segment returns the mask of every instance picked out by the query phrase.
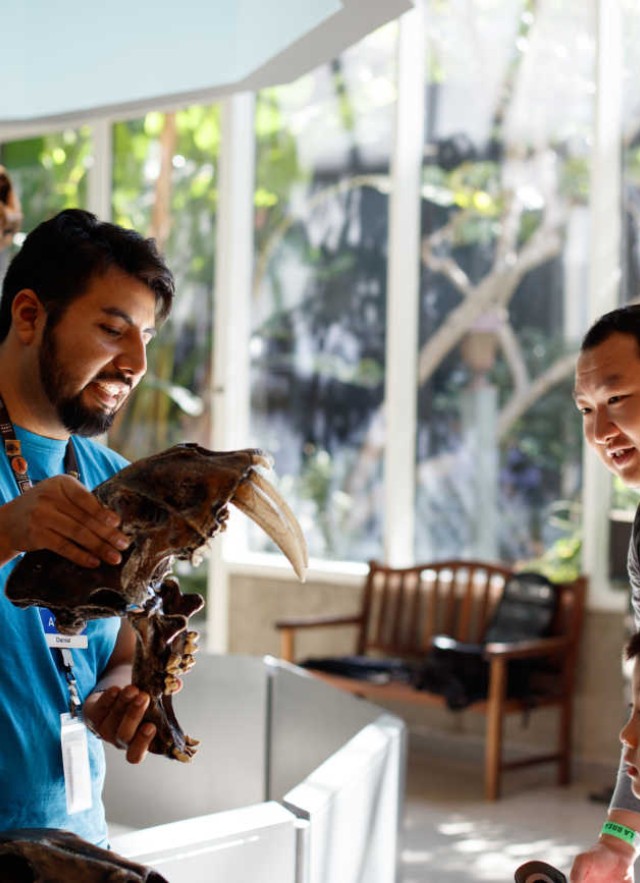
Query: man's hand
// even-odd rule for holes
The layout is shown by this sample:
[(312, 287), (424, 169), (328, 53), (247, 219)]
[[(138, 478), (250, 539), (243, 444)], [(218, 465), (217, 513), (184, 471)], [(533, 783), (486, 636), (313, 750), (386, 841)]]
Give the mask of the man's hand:
[(118, 514), (104, 507), (93, 494), (71, 475), (60, 475), (43, 481), (15, 499), (0, 507), (0, 565), (8, 562), (19, 553), (39, 549), (49, 549), (84, 567), (96, 567), (102, 562), (115, 565), (120, 563), (122, 552), (131, 542), (118, 528), (120, 521)]
[(574, 861), (570, 875), (570, 883), (633, 883), (634, 879), (633, 869), (635, 856), (633, 847), (614, 837), (603, 838), (587, 851), (578, 855)]
[(149, 746), (156, 732), (156, 727), (150, 723), (141, 723), (150, 700), (149, 695), (139, 690), (132, 684), (122, 688), (112, 686), (102, 692), (89, 694), (83, 706), (83, 716), (88, 728), (102, 739), (118, 748), (126, 751), (127, 762), (134, 764), (140, 763), (147, 755)]

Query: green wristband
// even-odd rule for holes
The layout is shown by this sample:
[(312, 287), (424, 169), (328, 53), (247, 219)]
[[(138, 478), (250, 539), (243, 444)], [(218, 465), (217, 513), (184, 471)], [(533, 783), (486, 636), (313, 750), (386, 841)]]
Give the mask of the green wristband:
[(620, 839), (632, 846), (636, 849), (640, 848), (640, 834), (634, 830), (618, 823), (610, 821), (606, 821), (603, 825), (601, 830), (601, 834), (609, 835)]

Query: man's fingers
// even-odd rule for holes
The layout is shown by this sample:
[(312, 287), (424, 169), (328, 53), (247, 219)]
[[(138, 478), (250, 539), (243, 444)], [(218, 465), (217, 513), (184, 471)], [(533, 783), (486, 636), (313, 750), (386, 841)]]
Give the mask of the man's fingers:
[(130, 539), (118, 529), (122, 519), (118, 513), (104, 506), (97, 498), (75, 479), (68, 477), (69, 481), (62, 484), (62, 491), (69, 501), (71, 507), (67, 514), (84, 530), (104, 540), (109, 548), (126, 549), (130, 543)]
[(144, 760), (156, 732), (156, 728), (152, 723), (142, 722), (151, 698), (131, 684), (123, 689), (111, 687), (103, 693), (91, 709), (90, 728), (103, 739), (120, 749), (125, 750), (128, 762), (136, 764)]
[(117, 698), (120, 691), (118, 687), (111, 687), (99, 693), (94, 693), (88, 698), (84, 708), (84, 716), (88, 726), (91, 731), (101, 738), (105, 738), (103, 731), (104, 723), (109, 713)]
[(137, 764), (144, 760), (148, 752), (149, 747), (156, 733), (156, 727), (150, 723), (144, 723), (138, 730), (128, 746), (126, 756), (128, 763)]
[(107, 529), (116, 528), (120, 523), (121, 519), (118, 513), (106, 507), (83, 485), (76, 479), (71, 476), (57, 476), (60, 480), (60, 490), (62, 494), (79, 512), (79, 517), (81, 521), (88, 517), (102, 525)]
[(97, 567), (101, 561), (115, 566), (121, 562), (121, 552), (130, 545), (130, 539), (118, 529), (120, 516), (102, 505), (95, 496), (70, 476), (59, 476), (43, 482), (22, 498), (20, 502), (25, 512), (26, 538), (20, 546), (21, 551), (46, 548), (68, 558), (75, 563), (87, 567)]
[(97, 533), (97, 528), (95, 524), (83, 523), (78, 522), (66, 515), (60, 514), (57, 519), (51, 521), (49, 525), (51, 537), (47, 547), (83, 566), (96, 566), (102, 561), (108, 564), (115, 565), (119, 564), (122, 557), (120, 553), (130, 545), (130, 540), (125, 535), (114, 529)]
[(118, 701), (115, 706), (115, 712), (120, 714), (120, 719), (117, 726), (116, 739), (129, 745), (142, 722), (145, 713), (150, 701), (149, 695), (132, 686), (128, 686), (122, 691), (123, 705)]

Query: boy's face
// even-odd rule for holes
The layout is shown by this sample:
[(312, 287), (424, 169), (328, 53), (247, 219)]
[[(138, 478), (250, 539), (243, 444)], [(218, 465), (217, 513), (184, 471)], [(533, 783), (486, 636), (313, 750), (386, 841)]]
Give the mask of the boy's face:
[(640, 798), (640, 655), (634, 659), (632, 686), (632, 702), (629, 719), (620, 733), (620, 739), (623, 745), (623, 762), (631, 781), (631, 788), (635, 797)]

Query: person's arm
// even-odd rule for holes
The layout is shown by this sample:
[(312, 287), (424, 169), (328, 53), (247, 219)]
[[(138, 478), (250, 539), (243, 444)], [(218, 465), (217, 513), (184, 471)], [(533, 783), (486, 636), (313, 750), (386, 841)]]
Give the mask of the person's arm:
[(97, 567), (101, 561), (111, 564), (119, 564), (121, 559), (120, 551), (128, 547), (130, 541), (118, 528), (120, 521), (119, 515), (103, 506), (94, 495), (72, 476), (62, 475), (47, 479), (0, 507), (0, 566), (6, 564), (22, 552), (40, 549), (49, 549), (84, 567)]
[[(633, 883), (634, 879), (633, 866), (639, 851), (633, 845), (616, 836), (601, 833), (596, 843), (589, 849), (577, 856), (572, 866), (570, 878), (571, 883)], [(640, 832), (640, 802), (632, 793), (628, 776), (621, 762), (614, 793), (606, 820), (614, 822), (636, 832)]]
[[(588, 850), (578, 855), (574, 861), (570, 876), (571, 883), (618, 883), (633, 883), (634, 879), (633, 865), (638, 852), (633, 846), (618, 838), (607, 834), (600, 834), (598, 841)], [(614, 810), (609, 813), (607, 818), (635, 831), (640, 831), (640, 812), (622, 811)]]
[(151, 697), (131, 684), (132, 666), (136, 637), (132, 627), (127, 620), (123, 618), (115, 647), (108, 664), (94, 690), (86, 699), (83, 706), (83, 715), (88, 728), (101, 738), (126, 752), (127, 760), (131, 763), (139, 763), (145, 758), (156, 731), (154, 724), (142, 722)]

